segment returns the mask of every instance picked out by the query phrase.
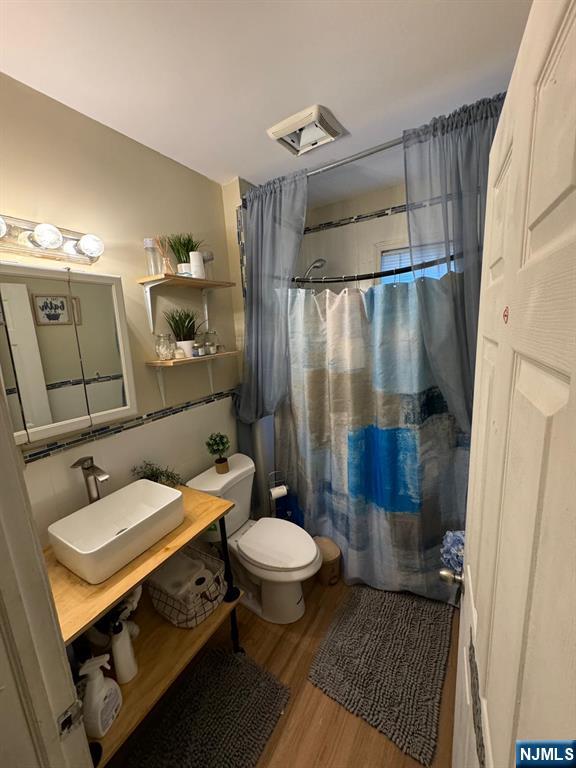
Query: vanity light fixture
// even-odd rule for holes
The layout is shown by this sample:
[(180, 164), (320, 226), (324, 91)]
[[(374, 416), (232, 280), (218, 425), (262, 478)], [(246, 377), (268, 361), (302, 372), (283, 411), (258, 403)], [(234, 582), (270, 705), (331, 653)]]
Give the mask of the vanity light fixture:
[(37, 223), (6, 216), (0, 216), (0, 256), (3, 251), (18, 254), (69, 261), (80, 263), (91, 264), (97, 261), (104, 251), (104, 244), (100, 237), (93, 234), (85, 234), (69, 230), (61, 229), (49, 223)]

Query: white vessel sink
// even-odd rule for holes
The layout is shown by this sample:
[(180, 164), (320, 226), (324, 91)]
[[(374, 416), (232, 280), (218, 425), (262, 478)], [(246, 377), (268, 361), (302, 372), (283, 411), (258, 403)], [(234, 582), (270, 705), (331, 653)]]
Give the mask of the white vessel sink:
[(103, 498), (50, 525), (48, 531), (51, 544), (57, 560), (87, 582), (95, 585), (105, 580), (183, 522), (184, 517), (182, 492), (142, 478), (135, 482)]

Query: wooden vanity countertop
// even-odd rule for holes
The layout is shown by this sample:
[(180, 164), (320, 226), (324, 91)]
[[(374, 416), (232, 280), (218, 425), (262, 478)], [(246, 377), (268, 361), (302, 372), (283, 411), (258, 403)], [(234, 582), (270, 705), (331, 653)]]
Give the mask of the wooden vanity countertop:
[(185, 519), (180, 525), (105, 581), (95, 585), (87, 583), (57, 561), (51, 548), (46, 549), (44, 553), (54, 601), (64, 642), (68, 644), (80, 635), (173, 554), (233, 508), (234, 503), (184, 486), (177, 486), (182, 491)]

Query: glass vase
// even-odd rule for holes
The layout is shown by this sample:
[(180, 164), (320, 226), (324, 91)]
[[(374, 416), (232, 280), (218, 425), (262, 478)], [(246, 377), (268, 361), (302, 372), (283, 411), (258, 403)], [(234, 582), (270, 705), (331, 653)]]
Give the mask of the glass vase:
[(156, 337), (155, 351), (156, 351), (157, 359), (164, 361), (174, 359), (174, 349), (175, 345), (169, 332), (164, 334), (158, 334)]
[(157, 249), (153, 238), (144, 238), (144, 248), (146, 256), (146, 263), (148, 275), (158, 275), (162, 273), (162, 259)]

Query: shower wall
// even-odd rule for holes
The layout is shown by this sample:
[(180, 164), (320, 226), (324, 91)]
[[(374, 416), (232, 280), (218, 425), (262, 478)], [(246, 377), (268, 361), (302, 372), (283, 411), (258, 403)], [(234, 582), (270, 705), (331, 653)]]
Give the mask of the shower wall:
[[(338, 275), (376, 271), (380, 270), (380, 254), (382, 250), (389, 250), (408, 246), (408, 235), (406, 213), (399, 213), (394, 215), (305, 235), (296, 271), (297, 275), (302, 275), (309, 264), (316, 258), (323, 257), (328, 261), (324, 267), (313, 272), (312, 277), (320, 277), (324, 275)], [(307, 215), (306, 226), (311, 226), (398, 205), (405, 203), (405, 189), (403, 185), (385, 187), (360, 195), (326, 205), (310, 208)], [(332, 290), (338, 290), (343, 284), (332, 284)], [(366, 281), (362, 285), (367, 288), (370, 281)]]

